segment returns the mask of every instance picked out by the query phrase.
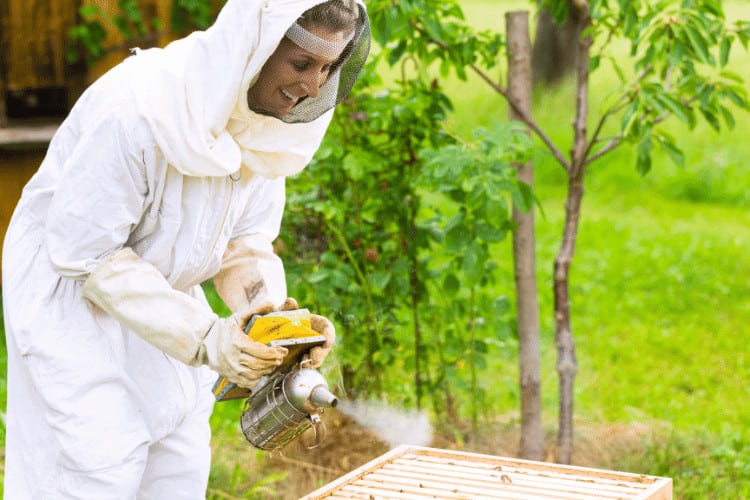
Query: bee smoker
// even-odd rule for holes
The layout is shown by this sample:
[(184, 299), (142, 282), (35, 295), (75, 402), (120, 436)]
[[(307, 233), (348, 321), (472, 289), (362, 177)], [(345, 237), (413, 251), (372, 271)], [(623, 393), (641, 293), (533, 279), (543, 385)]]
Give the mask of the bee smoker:
[(267, 383), (249, 396), (241, 416), (241, 428), (248, 441), (257, 448), (268, 451), (279, 450), (296, 438), (308, 428), (313, 427), (315, 433), (314, 442), (307, 447), (313, 448), (319, 445), (324, 436), (325, 427), (319, 416), (325, 407), (336, 407), (338, 399), (330, 392), (323, 376), (315, 369), (301, 366), (310, 361), (303, 361), (290, 371), (271, 375)]

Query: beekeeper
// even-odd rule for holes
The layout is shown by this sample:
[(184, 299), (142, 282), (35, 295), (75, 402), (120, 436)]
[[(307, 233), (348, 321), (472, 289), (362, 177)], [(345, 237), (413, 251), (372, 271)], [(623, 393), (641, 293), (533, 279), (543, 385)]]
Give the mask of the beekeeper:
[[(281, 307), (287, 297), (283, 266), (271, 247), (278, 233), (285, 201), (285, 178), (302, 170), (318, 148), (338, 102), (347, 95), (369, 51), (369, 25), (362, 0), (228, 0), (213, 26), (159, 49), (141, 50), (100, 78), (82, 95), (52, 140), (43, 163), (24, 190), (9, 227), (3, 249), (3, 303), (8, 352), (8, 394), (4, 489), (6, 499), (47, 499), (204, 498), (209, 474), (211, 387), (218, 374), (249, 388), (278, 365), (286, 351), (252, 342), (241, 332), (249, 312)], [(211, 278), (234, 316), (222, 319), (211, 311), (199, 284)], [(327, 343), (310, 354), (318, 367), (335, 340), (332, 324), (316, 314), (312, 326), (327, 337)]]

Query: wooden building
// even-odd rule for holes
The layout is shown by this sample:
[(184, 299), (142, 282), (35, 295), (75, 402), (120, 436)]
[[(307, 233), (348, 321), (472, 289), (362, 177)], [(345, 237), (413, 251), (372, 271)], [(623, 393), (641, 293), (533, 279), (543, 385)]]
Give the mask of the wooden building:
[[(119, 13), (118, 0), (1, 0), (0, 5), (0, 239), (4, 238), (8, 223), (23, 188), (40, 164), (52, 135), (84, 88), (127, 55), (131, 46), (147, 47), (166, 44), (175, 36), (169, 32), (168, 23), (172, 0), (140, 0), (139, 5), (145, 21), (151, 27), (150, 20), (156, 16), (164, 22), (159, 32), (152, 30), (141, 39), (125, 41), (111, 19)], [(78, 9), (87, 4), (96, 5), (105, 15), (100, 21), (107, 33), (103, 43), (108, 55), (89, 66), (82, 60), (71, 64), (66, 57), (66, 52), (71, 46), (69, 34), (71, 28), (82, 23)], [(214, 2), (214, 10), (218, 9), (218, 2)]]

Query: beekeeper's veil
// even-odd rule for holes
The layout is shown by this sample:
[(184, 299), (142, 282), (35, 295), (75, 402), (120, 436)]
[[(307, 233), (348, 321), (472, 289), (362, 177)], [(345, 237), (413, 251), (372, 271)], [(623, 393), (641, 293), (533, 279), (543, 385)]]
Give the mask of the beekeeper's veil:
[[(329, 48), (325, 42), (295, 23), (303, 13), (326, 0), (228, 0), (214, 24), (205, 31), (196, 32), (161, 49), (143, 50), (127, 60), (133, 90), (139, 111), (146, 119), (161, 150), (170, 164), (186, 175), (219, 176), (235, 173), (242, 164), (256, 173), (270, 178), (298, 173), (308, 163), (317, 149), (330, 122), (334, 106), (347, 96), (368, 55), (370, 43), (369, 23), (363, 3), (359, 0), (353, 4), (359, 11), (354, 32), (346, 35), (347, 42), (316, 98), (308, 97), (300, 102), (282, 119), (256, 114), (247, 105), (247, 91), (257, 78), (263, 66), (285, 36), (304, 49), (315, 53)], [(349, 4), (348, 0), (327, 0)]]

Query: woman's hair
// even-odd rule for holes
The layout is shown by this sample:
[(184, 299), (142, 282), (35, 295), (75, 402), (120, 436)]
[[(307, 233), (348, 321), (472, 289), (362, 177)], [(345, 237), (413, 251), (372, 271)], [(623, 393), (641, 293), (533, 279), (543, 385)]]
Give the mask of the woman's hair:
[(355, 0), (329, 0), (309, 9), (300, 16), (298, 23), (304, 28), (318, 27), (333, 33), (340, 32), (351, 33), (356, 27), (357, 20), (359, 16), (359, 8)]

